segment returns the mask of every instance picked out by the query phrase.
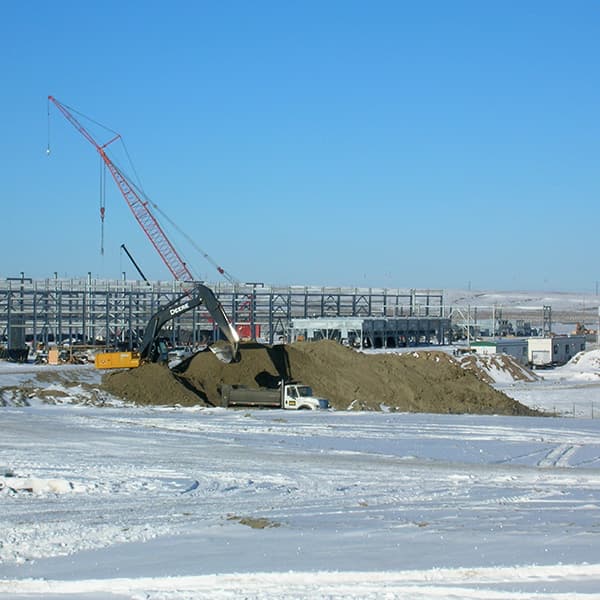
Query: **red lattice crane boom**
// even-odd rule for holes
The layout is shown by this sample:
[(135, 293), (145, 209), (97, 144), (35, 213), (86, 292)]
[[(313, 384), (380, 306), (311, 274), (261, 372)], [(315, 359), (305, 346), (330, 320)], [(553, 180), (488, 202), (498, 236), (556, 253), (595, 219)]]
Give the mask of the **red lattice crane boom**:
[(107, 154), (105, 150), (110, 144), (120, 139), (120, 134), (116, 134), (112, 139), (101, 145), (94, 138), (78, 120), (66, 106), (50, 95), (48, 98), (74, 127), (95, 147), (112, 176), (127, 204), (146, 235), (175, 279), (179, 281), (192, 281), (194, 278), (186, 264), (169, 240), (148, 206), (148, 201), (141, 198), (135, 187), (112, 161)]

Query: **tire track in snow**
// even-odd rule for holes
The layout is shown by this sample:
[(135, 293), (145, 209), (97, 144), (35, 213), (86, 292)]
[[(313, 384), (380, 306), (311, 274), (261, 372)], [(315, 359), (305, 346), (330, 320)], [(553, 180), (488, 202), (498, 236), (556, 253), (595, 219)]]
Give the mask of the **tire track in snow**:
[(542, 459), (538, 463), (538, 467), (567, 467), (571, 466), (569, 460), (576, 452), (579, 447), (577, 446), (566, 444), (562, 444), (554, 448)]

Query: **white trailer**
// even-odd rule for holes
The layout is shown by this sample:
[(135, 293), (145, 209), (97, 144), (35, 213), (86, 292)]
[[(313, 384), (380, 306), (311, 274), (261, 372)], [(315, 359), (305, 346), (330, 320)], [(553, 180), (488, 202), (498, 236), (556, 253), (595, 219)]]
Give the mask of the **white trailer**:
[(565, 364), (574, 356), (579, 352), (584, 351), (586, 339), (584, 335), (558, 335), (549, 337), (528, 339), (528, 363), (533, 367), (547, 367)]

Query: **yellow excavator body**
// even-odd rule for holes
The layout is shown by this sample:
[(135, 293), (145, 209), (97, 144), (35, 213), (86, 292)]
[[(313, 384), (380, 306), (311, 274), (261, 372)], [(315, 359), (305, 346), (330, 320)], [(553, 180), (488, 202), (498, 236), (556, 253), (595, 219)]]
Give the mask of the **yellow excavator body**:
[(99, 369), (135, 368), (140, 366), (140, 354), (137, 352), (126, 351), (124, 352), (108, 352), (95, 354), (95, 367)]

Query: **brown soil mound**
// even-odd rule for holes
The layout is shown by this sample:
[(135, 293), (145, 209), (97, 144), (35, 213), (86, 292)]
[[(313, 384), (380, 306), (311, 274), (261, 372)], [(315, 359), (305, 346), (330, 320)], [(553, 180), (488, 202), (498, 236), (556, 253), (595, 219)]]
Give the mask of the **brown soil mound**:
[(418, 412), (531, 415), (537, 413), (506, 396), (464, 369), (448, 354), (437, 351), (420, 351), (409, 354), (365, 355), (330, 341), (268, 346), (252, 343), (242, 345), (240, 351), (241, 359), (239, 363), (224, 364), (210, 352), (203, 352), (186, 361), (172, 372), (165, 367), (147, 364), (132, 370), (113, 373), (104, 377), (103, 388), (113, 394), (141, 404), (170, 404), (191, 405), (200, 403), (220, 405), (220, 384), (238, 384), (255, 387), (275, 387), (282, 378), (296, 380), (311, 386), (316, 395), (328, 398), (333, 408), (340, 410), (388, 410)]
[(151, 363), (147, 363), (137, 368), (124, 371), (117, 371), (106, 374), (103, 378), (101, 388), (120, 398), (142, 405), (172, 405), (179, 404), (185, 406), (192, 406), (203, 402), (196, 393), (187, 389), (166, 366)]

